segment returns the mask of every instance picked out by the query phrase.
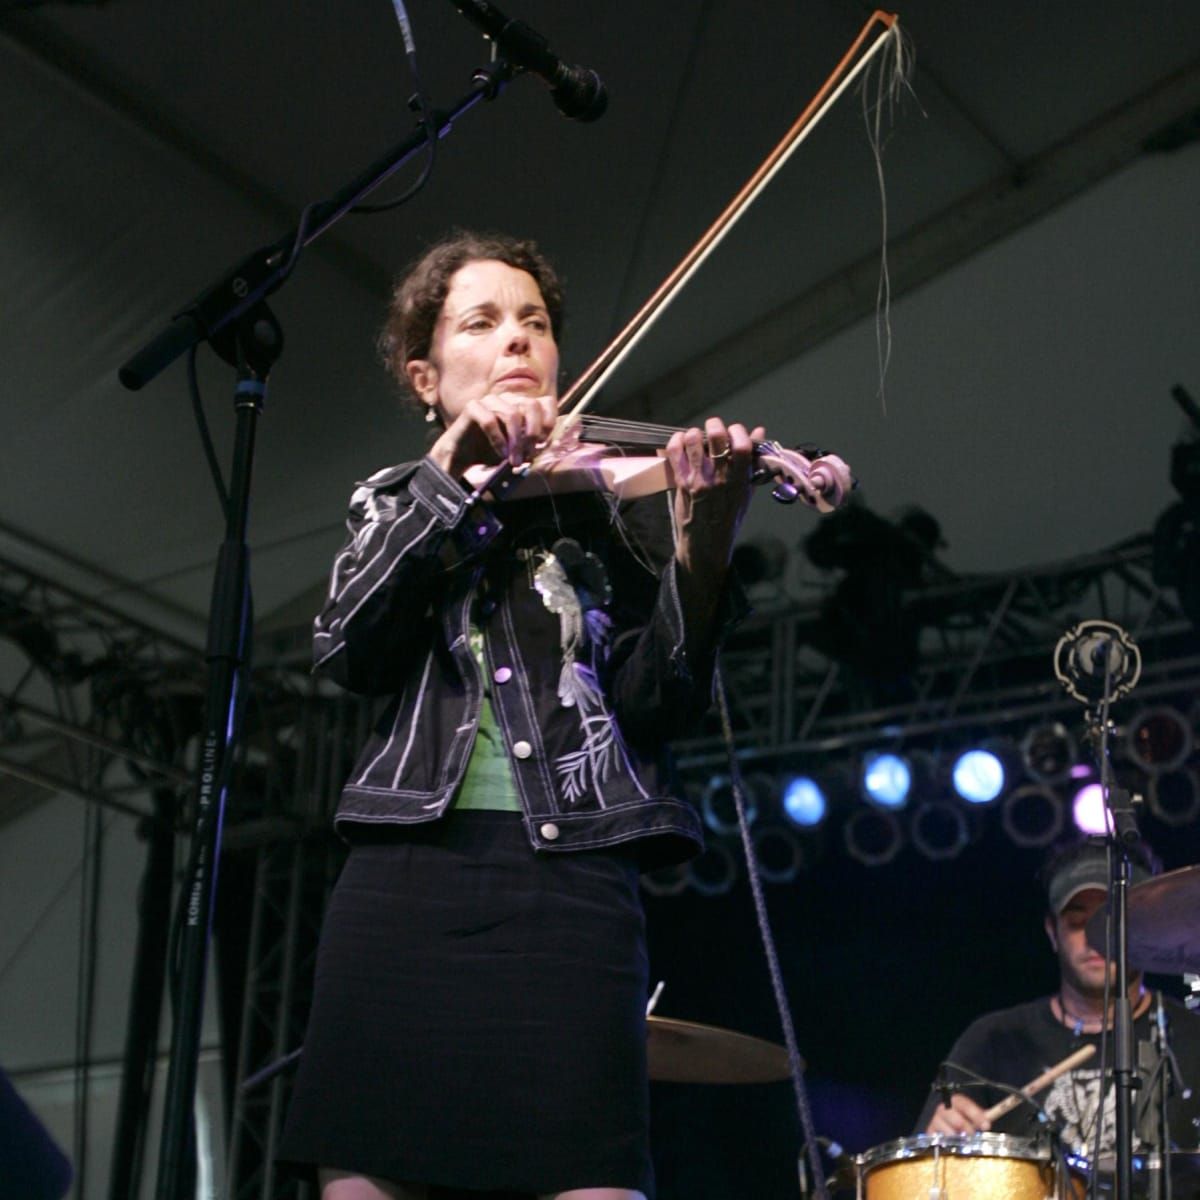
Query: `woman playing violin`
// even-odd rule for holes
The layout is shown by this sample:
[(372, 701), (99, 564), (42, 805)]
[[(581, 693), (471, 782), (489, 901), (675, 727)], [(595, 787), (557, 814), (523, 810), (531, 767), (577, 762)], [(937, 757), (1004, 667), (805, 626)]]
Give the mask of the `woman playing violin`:
[(715, 649), (742, 602), (728, 574), (732, 547), (750, 495), (754, 433), (716, 418), (672, 437), (665, 450), (675, 489), (622, 505), (595, 493), (494, 502), (461, 481), (470, 467), (532, 461), (555, 427), (562, 304), (560, 283), (533, 243), (462, 232), (429, 249), (398, 285), (381, 342), (389, 367), (430, 415), (438, 432), (424, 459), (381, 470), (358, 487), (351, 499), (348, 542), (334, 561), (328, 601), (315, 623), (315, 667), (348, 689), (388, 699), (343, 791), (334, 824), (351, 849), (325, 917), (310, 1024), (280, 1154), (318, 1172), (324, 1200), (408, 1200), (489, 1193), (575, 1200), (636, 1200), (654, 1195), (648, 1146), (645, 1011), (648, 971), (637, 873), (696, 854), (702, 838), (694, 809), (668, 792), (662, 773), (664, 744), (692, 727), (709, 704)]

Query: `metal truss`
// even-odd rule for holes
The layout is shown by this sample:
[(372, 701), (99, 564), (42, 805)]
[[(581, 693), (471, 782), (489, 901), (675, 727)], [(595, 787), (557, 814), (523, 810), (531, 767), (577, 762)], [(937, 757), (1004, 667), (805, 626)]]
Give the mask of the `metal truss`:
[[(135, 818), (151, 818), (147, 789), (185, 787), (190, 779), (182, 767), (182, 724), (189, 698), (203, 692), (203, 662), (196, 647), (15, 564), (0, 560), (0, 774), (9, 778), (0, 795), (0, 825), (50, 793), (71, 796)], [(124, 773), (111, 769), (124, 763)]]
[(266, 815), (231, 825), (222, 843), (226, 850), (255, 849), (256, 863), (246, 980), (243, 995), (226, 1191), (229, 1200), (305, 1200), (311, 1190), (298, 1180), (278, 1178), (274, 1161), (309, 1009), (316, 950), (325, 903), (345, 853), (330, 831), (333, 808), (357, 746), (365, 736), (369, 705), (341, 693), (323, 694), (313, 682), (304, 696), (293, 695), (278, 715), (287, 721), (276, 726), (276, 742), (281, 751), (267, 766)]
[[(837, 630), (840, 594), (836, 583), (821, 604), (767, 602), (730, 638), (722, 657), (737, 754), (755, 769), (782, 768), (795, 758), (836, 759), (884, 741), (896, 746), (1009, 731), (1043, 717), (1080, 710), (1053, 678), (1052, 651), (1065, 630), (1081, 619), (1100, 618), (1120, 623), (1139, 643), (1145, 664), (1135, 701), (1194, 696), (1200, 687), (1200, 637), (1175, 603), (1153, 580), (1151, 547), (1147, 538), (1111, 551), (1041, 568), (961, 579), (947, 576), (905, 589), (877, 612), (862, 608)], [(328, 832), (336, 798), (371, 721), (373, 705), (313, 681), (294, 649), (308, 634), (282, 629), (260, 643), (245, 736), (239, 751), (223, 847), (257, 854), (230, 1139), (228, 1195), (238, 1200), (287, 1194), (271, 1164), (290, 1085), (290, 1071), (279, 1065), (303, 1038), (318, 926), (341, 851)], [(0, 823), (36, 796), (65, 793), (140, 818), (152, 819), (151, 795), (169, 787), (185, 801), (191, 793), (186, 751), (201, 723), (206, 674), (201, 649), (0, 560), (0, 774), (19, 782), (0, 789)], [(673, 748), (685, 780), (720, 769), (726, 754), (715, 721)], [(897, 647), (912, 654), (907, 668), (896, 671)], [(884, 647), (880, 669), (872, 656)]]
[[(1194, 694), (1200, 686), (1200, 637), (1173, 598), (1153, 581), (1151, 547), (1148, 538), (1107, 552), (1028, 570), (938, 582), (907, 590), (887, 612), (852, 614), (861, 624), (849, 645), (851, 663), (832, 657), (827, 648), (837, 592), (817, 606), (786, 606), (752, 619), (730, 639), (721, 657), (739, 759), (771, 763), (793, 759), (844, 755), (881, 742), (898, 745), (999, 733), (1054, 714), (1079, 712), (1079, 705), (1065, 694), (1054, 676), (1053, 653), (1060, 636), (1083, 618), (1111, 620), (1129, 631), (1140, 645), (1144, 666), (1135, 701)], [(718, 767), (727, 757), (720, 731), (712, 724), (699, 736), (675, 743), (680, 769)], [(900, 674), (871, 669), (874, 650), (906, 637), (911, 639), (912, 668)]]
[(299, 1182), (278, 1180), (274, 1161), (290, 1088), (290, 1072), (301, 1045), (310, 1001), (315, 952), (321, 920), (338, 856), (329, 837), (307, 838), (296, 835), (262, 844), (258, 849), (248, 962), (236, 1073), (237, 1086), (231, 1121), (225, 1195), (231, 1200), (271, 1200), (303, 1194)]

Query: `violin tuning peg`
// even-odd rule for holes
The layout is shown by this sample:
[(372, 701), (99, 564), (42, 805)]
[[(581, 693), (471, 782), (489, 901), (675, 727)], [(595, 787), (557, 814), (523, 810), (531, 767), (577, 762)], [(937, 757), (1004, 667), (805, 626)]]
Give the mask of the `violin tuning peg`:
[(772, 488), (771, 497), (780, 503), (789, 504), (795, 503), (799, 496), (799, 491), (796, 486), (785, 480), (781, 480)]

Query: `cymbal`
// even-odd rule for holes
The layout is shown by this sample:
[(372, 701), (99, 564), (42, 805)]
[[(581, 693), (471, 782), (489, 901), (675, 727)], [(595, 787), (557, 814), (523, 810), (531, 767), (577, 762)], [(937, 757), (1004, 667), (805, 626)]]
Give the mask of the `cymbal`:
[[(1162, 874), (1130, 887), (1128, 894), (1128, 961), (1134, 969), (1166, 974), (1200, 971), (1200, 866), (1190, 866)], [(1086, 933), (1089, 944), (1103, 953), (1105, 937), (1105, 913), (1101, 908), (1088, 923)]]
[(770, 1082), (786, 1079), (790, 1074), (786, 1048), (745, 1034), (699, 1023), (649, 1015), (647, 1022), (649, 1078), (655, 1081), (697, 1083), (745, 1083)]

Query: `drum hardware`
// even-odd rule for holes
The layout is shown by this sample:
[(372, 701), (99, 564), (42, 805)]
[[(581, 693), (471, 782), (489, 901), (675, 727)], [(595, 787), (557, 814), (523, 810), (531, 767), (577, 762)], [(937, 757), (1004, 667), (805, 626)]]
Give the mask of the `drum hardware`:
[(968, 1135), (924, 1135), (892, 1141), (856, 1156), (856, 1200), (1054, 1200), (1059, 1196), (1083, 1200), (1086, 1184), (1081, 1174), (1072, 1170), (1052, 1138), (1024, 1138), (987, 1132)]
[(1190, 1012), (1200, 1010), (1200, 974), (1185, 972), (1183, 979), (1187, 994), (1183, 1001)]
[[(1200, 1195), (1200, 1149), (1170, 1150), (1165, 1156), (1157, 1151), (1135, 1153), (1132, 1160), (1136, 1196), (1141, 1200), (1157, 1200), (1169, 1187), (1169, 1194), (1176, 1200), (1191, 1200)], [(1093, 1172), (1091, 1161), (1081, 1156), (1069, 1156), (1071, 1167), (1078, 1174), (1094, 1178), (1093, 1187), (1098, 1196), (1107, 1198), (1113, 1194), (1115, 1162), (1113, 1154), (1104, 1154), (1098, 1161)]]

